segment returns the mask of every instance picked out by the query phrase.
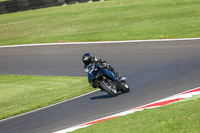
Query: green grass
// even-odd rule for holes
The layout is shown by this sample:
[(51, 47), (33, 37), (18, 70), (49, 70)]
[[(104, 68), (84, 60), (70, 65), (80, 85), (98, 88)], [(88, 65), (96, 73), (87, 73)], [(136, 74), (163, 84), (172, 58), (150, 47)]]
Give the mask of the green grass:
[(189, 101), (181, 102), (154, 109), (148, 109), (140, 112), (136, 112), (132, 114), (126, 116), (113, 119), (98, 123), (86, 128), (80, 129), (72, 133), (127, 133), (179, 133), (199, 133), (200, 129), (200, 111), (199, 113), (200, 107), (200, 99), (195, 99)]
[(13, 116), (33, 110), (52, 104), (58, 102), (63, 101), (94, 90), (93, 88), (88, 85), (87, 78), (85, 77), (67, 77), (45, 76), (26, 76), (6, 75), (0, 75), (0, 119), (7, 118)]
[(110, 1), (88, 3), (75, 5), (54, 7), (43, 9), (0, 15), (0, 45), (22, 44), (35, 43), (60, 42), (89, 41), (121, 40), (155, 39), (164, 38), (185, 38), (200, 37), (200, 7), (199, 9), (200, 1), (198, 0), (123, 0), (108, 0)]

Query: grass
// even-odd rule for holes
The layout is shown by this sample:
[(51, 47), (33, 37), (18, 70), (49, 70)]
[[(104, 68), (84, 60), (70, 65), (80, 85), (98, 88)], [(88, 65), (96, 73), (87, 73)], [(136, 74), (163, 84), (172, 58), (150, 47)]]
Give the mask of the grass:
[(80, 129), (74, 132), (75, 133), (123, 133), (121, 132), (128, 133), (169, 133), (173, 132), (180, 133), (199, 133), (200, 129), (200, 114), (199, 112), (200, 108), (199, 103), (200, 105), (200, 99), (193, 99), (193, 100), (182, 102), (177, 103), (158, 108), (152, 109), (148, 109), (140, 112), (136, 112), (132, 114), (126, 116), (113, 119), (98, 123), (86, 128)]
[(54, 103), (66, 100), (91, 91), (94, 90), (93, 88), (88, 85), (86, 77), (67, 77), (45, 76), (26, 76), (6, 75), (0, 75), (0, 119), (2, 119), (17, 115), (23, 113), (43, 107)]
[(60, 42), (89, 41), (123, 40), (153, 39), (174, 38), (185, 38), (200, 37), (200, 7), (199, 9), (200, 1), (198, 0), (183, 0), (179, 1), (169, 0), (108, 0), (110, 1), (88, 3), (66, 6), (62, 6), (43, 9), (0, 15), (0, 45), (24, 44), (35, 43)]

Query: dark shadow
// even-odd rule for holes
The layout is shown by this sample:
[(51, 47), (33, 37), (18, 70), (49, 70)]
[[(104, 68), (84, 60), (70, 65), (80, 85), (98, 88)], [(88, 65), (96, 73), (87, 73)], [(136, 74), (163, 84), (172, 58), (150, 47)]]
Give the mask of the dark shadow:
[(91, 100), (102, 99), (108, 98), (112, 98), (113, 97), (108, 94), (104, 95), (96, 96), (90, 98)]
[[(89, 98), (92, 100), (102, 99), (111, 98), (115, 98), (113, 97), (108, 94), (104, 95), (96, 96)], [(120, 92), (119, 91), (118, 96), (124, 93)]]

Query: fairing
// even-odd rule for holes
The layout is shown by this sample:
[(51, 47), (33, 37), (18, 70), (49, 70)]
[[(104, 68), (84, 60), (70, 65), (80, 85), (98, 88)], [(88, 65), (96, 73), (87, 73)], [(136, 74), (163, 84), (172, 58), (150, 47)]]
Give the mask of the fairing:
[(87, 74), (89, 82), (91, 82), (95, 79), (96, 79), (101, 75), (102, 75), (108, 78), (109, 79), (113, 80), (113, 81), (117, 80), (117, 79), (114, 74), (114, 73), (110, 71), (105, 68), (98, 67), (100, 66), (97, 64), (91, 64), (87, 66), (88, 72)]

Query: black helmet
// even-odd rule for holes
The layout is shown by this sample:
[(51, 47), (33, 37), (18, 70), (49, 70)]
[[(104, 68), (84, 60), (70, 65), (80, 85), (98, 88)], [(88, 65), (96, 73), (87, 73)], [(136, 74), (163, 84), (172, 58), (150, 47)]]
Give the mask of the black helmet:
[(89, 65), (91, 62), (92, 55), (89, 53), (85, 53), (84, 55), (83, 53), (82, 60), (85, 65)]

